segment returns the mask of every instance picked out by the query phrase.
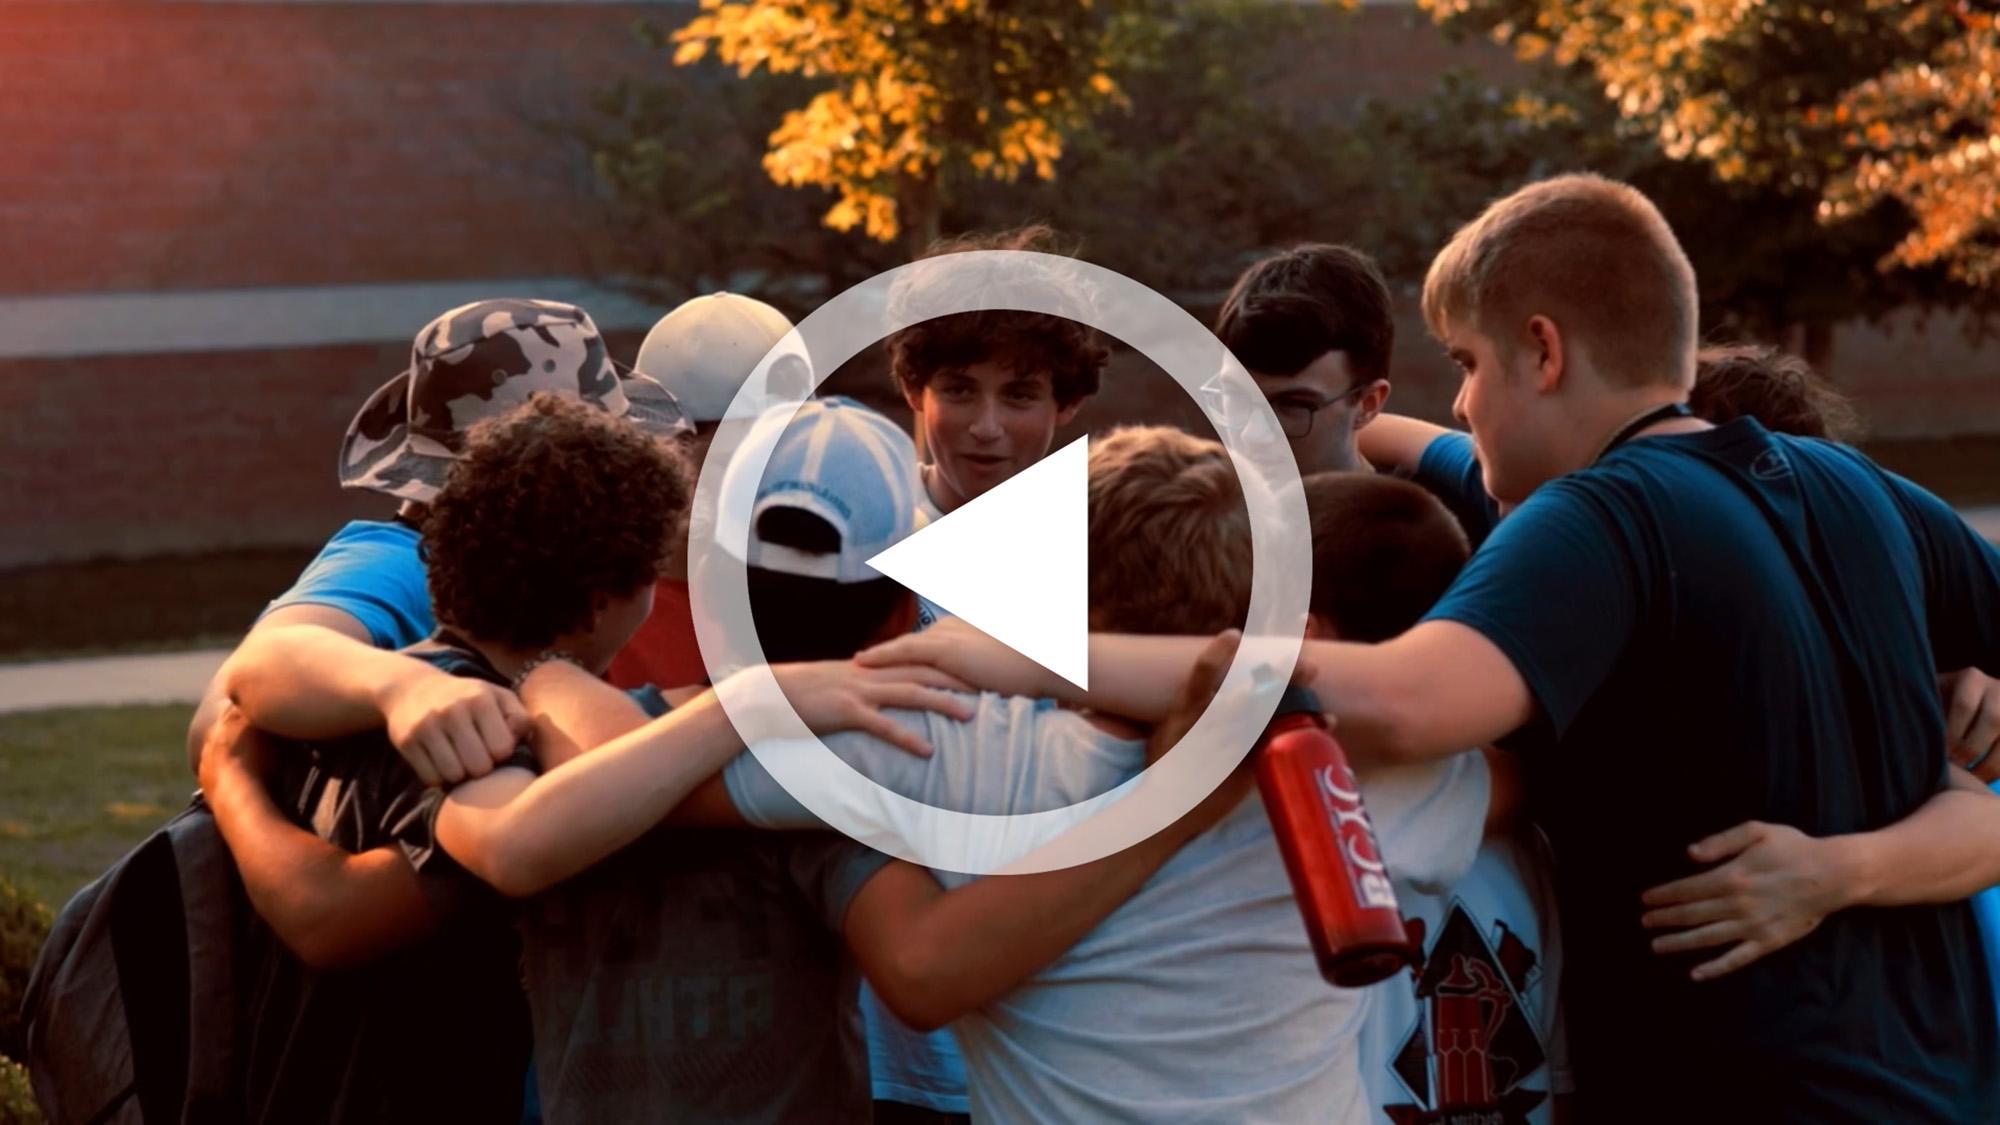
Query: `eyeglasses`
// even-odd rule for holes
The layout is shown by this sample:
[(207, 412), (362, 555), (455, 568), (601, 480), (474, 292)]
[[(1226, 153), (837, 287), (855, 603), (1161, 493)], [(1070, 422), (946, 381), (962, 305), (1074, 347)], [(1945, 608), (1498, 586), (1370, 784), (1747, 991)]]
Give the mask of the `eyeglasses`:
[(1352, 401), (1367, 391), (1372, 384), (1364, 382), (1350, 388), (1341, 394), (1317, 404), (1306, 403), (1296, 400), (1274, 401), (1270, 404), (1288, 438), (1300, 439), (1310, 435), (1316, 415), (1332, 407)]

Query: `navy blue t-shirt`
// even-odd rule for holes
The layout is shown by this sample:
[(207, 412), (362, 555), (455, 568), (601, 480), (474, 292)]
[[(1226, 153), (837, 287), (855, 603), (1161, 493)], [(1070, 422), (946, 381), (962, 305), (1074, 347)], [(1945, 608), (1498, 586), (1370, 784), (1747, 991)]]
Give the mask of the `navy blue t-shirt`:
[(1474, 548), (1480, 545), (1500, 520), (1498, 505), (1485, 490), (1482, 467), (1477, 459), (1476, 448), (1470, 435), (1459, 431), (1449, 431), (1433, 439), (1424, 449), (1410, 478), (1437, 496), (1460, 522)]
[(1939, 500), (1841, 445), (1769, 434), (1752, 420), (1712, 430), (1632, 441), (1589, 468), (1548, 483), (1498, 526), (1430, 617), (1470, 625), (1503, 649), (1534, 694), (1537, 717), (1518, 734), (1530, 774), (1529, 794), (1555, 843), (1568, 975), (1564, 991), (1583, 1120), (1616, 1121), (1960, 1122), (2000, 1120), (2000, 1033), (1970, 906), (1844, 910), (1795, 945), (1719, 981), (1691, 983), (1688, 969), (1715, 954), (1657, 957), (1639, 923), (1643, 890), (1694, 873), (1686, 846), (1751, 818), (1794, 826), (1815, 837), (1880, 828), (1907, 816), (1945, 785), (1944, 729), (1933, 669), (2000, 668), (2000, 556)]

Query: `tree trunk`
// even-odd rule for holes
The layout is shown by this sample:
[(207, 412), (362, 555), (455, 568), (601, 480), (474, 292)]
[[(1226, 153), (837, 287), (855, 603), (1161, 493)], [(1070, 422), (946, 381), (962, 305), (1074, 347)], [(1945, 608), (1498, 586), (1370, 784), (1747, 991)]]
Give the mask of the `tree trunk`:
[(937, 171), (923, 176), (906, 178), (898, 200), (898, 211), (907, 250), (913, 260), (922, 256), (940, 239), (943, 204), (942, 192)]
[(1833, 359), (1835, 326), (1830, 321), (1816, 320), (1803, 325), (1800, 335), (1800, 354), (1815, 371), (1825, 378), (1831, 378), (1829, 365)]

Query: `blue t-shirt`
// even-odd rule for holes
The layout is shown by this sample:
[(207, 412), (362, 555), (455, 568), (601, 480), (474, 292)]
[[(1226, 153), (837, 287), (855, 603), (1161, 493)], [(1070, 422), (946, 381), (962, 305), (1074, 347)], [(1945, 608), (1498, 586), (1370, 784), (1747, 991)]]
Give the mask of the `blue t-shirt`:
[(1958, 1121), (2000, 1120), (2000, 1030), (1972, 908), (1966, 904), (1838, 912), (1795, 945), (1719, 981), (1690, 983), (1688, 969), (1714, 954), (1657, 957), (1639, 923), (1642, 891), (1697, 870), (1684, 851), (1692, 841), (1752, 818), (1795, 826), (1815, 837), (1880, 828), (1908, 815), (1945, 785), (1944, 726), (1933, 669), (2000, 668), (2000, 556), (1939, 500), (1841, 445), (1769, 434), (1747, 418), (1707, 432), (1635, 440), (1588, 468), (1548, 483), (1498, 526), (1430, 617), (1472, 626), (1506, 653), (1533, 693), (1537, 715), (1521, 733), (1536, 815), (1555, 841), (1568, 977), (1565, 993), (1582, 1120)]
[[(1996, 996), (1996, 1007), (2000, 1009), (2000, 887), (1993, 887), (1973, 897), (1973, 905), (1985, 942), (1986, 963)], [(1996, 795), (2000, 795), (2000, 779), (1988, 786)]]
[(400, 522), (352, 521), (335, 533), (290, 589), (269, 604), (263, 613), (293, 605), (319, 605), (347, 612), (365, 626), (375, 648), (400, 649), (424, 641), (436, 628), (427, 587), (425, 567), (418, 550), (420, 532)]
[(1410, 479), (1421, 485), (1438, 497), (1461, 523), (1472, 546), (1477, 549), (1500, 519), (1499, 506), (1485, 490), (1482, 471), (1471, 435), (1457, 431), (1450, 431), (1436, 437), (1426, 446)]

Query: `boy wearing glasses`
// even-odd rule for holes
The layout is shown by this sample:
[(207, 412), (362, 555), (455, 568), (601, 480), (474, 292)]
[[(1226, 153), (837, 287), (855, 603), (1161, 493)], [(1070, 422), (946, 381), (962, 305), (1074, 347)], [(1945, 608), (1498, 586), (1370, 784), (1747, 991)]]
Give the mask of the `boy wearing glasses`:
[(1356, 434), (1380, 414), (1389, 395), (1388, 366), (1395, 336), (1388, 288), (1378, 267), (1370, 257), (1344, 246), (1304, 244), (1259, 260), (1239, 278), (1218, 315), (1216, 333), (1252, 376), (1281, 423), (1302, 474), (1368, 469), (1356, 448)]

